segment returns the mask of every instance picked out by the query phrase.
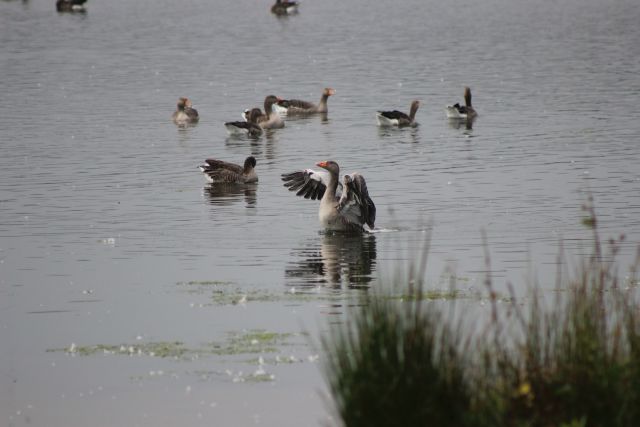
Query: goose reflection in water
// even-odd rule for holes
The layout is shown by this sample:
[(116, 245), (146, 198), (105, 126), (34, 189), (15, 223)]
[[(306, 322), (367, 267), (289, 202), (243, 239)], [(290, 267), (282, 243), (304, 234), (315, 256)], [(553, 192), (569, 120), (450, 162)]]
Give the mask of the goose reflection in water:
[(291, 262), (285, 273), (290, 286), (314, 287), (320, 284), (328, 284), (335, 288), (347, 287), (352, 288), (365, 288), (369, 286), (375, 268), (376, 250), (376, 244), (375, 235), (367, 233), (353, 233), (331, 232), (327, 231), (323, 233), (320, 241), (299, 249), (294, 250), (294, 256), (302, 259)]
[[(388, 138), (392, 138), (398, 142), (405, 143), (417, 143), (421, 141), (419, 134), (420, 130), (420, 127), (401, 127), (381, 126), (377, 126), (378, 136), (383, 139)], [(408, 139), (404, 139), (403, 137), (408, 137)], [(403, 139), (398, 139), (399, 137)]]
[(256, 207), (257, 203), (257, 184), (230, 184), (214, 183), (204, 187), (203, 192), (206, 198), (211, 205), (224, 206), (228, 206), (235, 203), (243, 197), (247, 207)]
[(473, 122), (475, 121), (475, 117), (471, 118), (460, 118), (462, 119), (454, 118), (450, 118), (448, 119), (449, 127), (453, 129), (462, 129), (466, 131), (471, 131), (473, 128)]

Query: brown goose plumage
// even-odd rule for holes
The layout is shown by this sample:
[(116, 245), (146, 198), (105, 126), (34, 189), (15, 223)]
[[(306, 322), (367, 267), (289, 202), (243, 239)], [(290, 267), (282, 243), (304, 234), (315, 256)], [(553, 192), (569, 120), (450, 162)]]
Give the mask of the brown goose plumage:
[(410, 126), (414, 127), (418, 124), (415, 120), (415, 116), (420, 104), (419, 100), (415, 100), (411, 103), (409, 116), (406, 114), (397, 110), (389, 111), (377, 111), (376, 116), (377, 122), (379, 126), (396, 126), (401, 127)]
[(199, 115), (196, 109), (192, 108), (192, 104), (191, 100), (185, 97), (180, 97), (177, 104), (177, 110), (173, 113), (172, 117), (173, 121), (177, 124), (194, 123), (199, 120)]
[(241, 184), (257, 182), (258, 178), (255, 171), (256, 159), (252, 156), (246, 158), (243, 166), (216, 159), (206, 159), (205, 164), (198, 167), (205, 175), (208, 181), (212, 183), (236, 183)]
[(469, 87), (465, 87), (464, 94), (465, 105), (463, 107), (458, 103), (447, 107), (447, 117), (453, 119), (473, 119), (478, 115), (472, 105), (472, 98), (471, 91)]
[(304, 115), (318, 113), (328, 113), (328, 108), (327, 103), (329, 96), (335, 95), (335, 90), (331, 88), (324, 88), (321, 98), (318, 104), (306, 101), (294, 99), (288, 100), (279, 100), (274, 106), (276, 111), (283, 114), (292, 115)]

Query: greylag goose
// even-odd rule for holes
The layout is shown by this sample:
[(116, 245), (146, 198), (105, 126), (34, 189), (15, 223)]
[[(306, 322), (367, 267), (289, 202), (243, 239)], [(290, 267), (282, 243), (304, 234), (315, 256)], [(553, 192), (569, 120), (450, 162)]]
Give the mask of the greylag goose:
[(252, 155), (246, 158), (243, 166), (215, 159), (206, 159), (205, 164), (198, 167), (205, 175), (207, 180), (212, 183), (232, 183), (241, 184), (257, 182), (258, 178), (255, 170), (256, 160)]
[(261, 110), (259, 108), (255, 108), (246, 113), (245, 112), (246, 121), (240, 121), (226, 122), (224, 125), (230, 135), (248, 135), (254, 137), (258, 137), (263, 133), (262, 128), (258, 125), (256, 123), (257, 118), (262, 114)]
[(84, 12), (86, 11), (84, 3), (88, 0), (56, 0), (56, 8), (58, 12)]
[(319, 218), (321, 224), (328, 230), (351, 231), (364, 231), (366, 224), (371, 231), (374, 227), (376, 208), (369, 195), (364, 177), (358, 173), (343, 176), (342, 182), (339, 181), (339, 165), (334, 161), (323, 161), (316, 164), (329, 172), (316, 171), (309, 169), (283, 174), (282, 178), (285, 187), (292, 191), (297, 191), (296, 195), (313, 200), (320, 199)]
[(406, 114), (397, 110), (389, 111), (377, 111), (376, 116), (378, 126), (396, 126), (401, 127), (410, 126), (414, 127), (418, 125), (415, 121), (415, 116), (420, 104), (418, 100), (415, 100), (411, 103), (409, 115)]
[(256, 122), (261, 128), (266, 129), (273, 129), (280, 128), (284, 127), (284, 122), (280, 116), (273, 111), (273, 105), (279, 101), (279, 98), (274, 95), (270, 95), (265, 98), (264, 103), (264, 108), (265, 112), (256, 118)]
[(298, 1), (276, 0), (276, 2), (271, 8), (271, 12), (277, 15), (289, 15), (294, 14), (298, 12)]
[(464, 94), (465, 106), (462, 106), (458, 103), (446, 107), (447, 117), (451, 119), (471, 119), (476, 117), (477, 113), (473, 107), (471, 102), (472, 98), (471, 91), (469, 87), (465, 87)]
[(327, 113), (328, 109), (327, 105), (328, 97), (335, 94), (335, 90), (331, 88), (324, 88), (321, 98), (318, 104), (311, 103), (311, 102), (293, 99), (289, 100), (279, 100), (273, 107), (275, 111), (281, 114), (294, 115), (303, 115), (317, 113)]
[(177, 104), (177, 110), (173, 113), (172, 118), (175, 123), (179, 124), (194, 123), (199, 120), (199, 115), (196, 109), (192, 108), (192, 103), (189, 99), (184, 97), (180, 97)]

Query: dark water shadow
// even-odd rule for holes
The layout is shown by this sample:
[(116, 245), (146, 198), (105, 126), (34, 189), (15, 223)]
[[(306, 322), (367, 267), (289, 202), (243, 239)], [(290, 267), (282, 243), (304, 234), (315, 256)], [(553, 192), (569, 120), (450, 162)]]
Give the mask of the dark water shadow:
[(292, 251), (293, 261), (289, 262), (285, 272), (287, 286), (293, 286), (305, 288), (314, 288), (318, 286), (326, 286), (336, 289), (347, 289), (368, 288), (372, 280), (375, 269), (376, 251), (376, 236), (368, 233), (347, 233), (325, 232), (320, 238)]
[(228, 206), (233, 204), (240, 200), (244, 200), (247, 208), (255, 208), (257, 205), (257, 183), (249, 184), (226, 184), (217, 183), (213, 184), (210, 184), (204, 187), (203, 192), (208, 203), (215, 206)]

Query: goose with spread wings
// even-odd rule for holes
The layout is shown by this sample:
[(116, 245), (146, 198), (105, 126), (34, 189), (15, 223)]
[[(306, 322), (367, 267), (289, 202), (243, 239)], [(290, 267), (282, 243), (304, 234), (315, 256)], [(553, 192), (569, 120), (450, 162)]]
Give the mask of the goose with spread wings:
[(313, 200), (320, 200), (319, 217), (320, 222), (327, 230), (348, 231), (366, 231), (365, 224), (370, 231), (374, 229), (376, 213), (376, 208), (368, 193), (366, 182), (363, 176), (358, 173), (344, 175), (341, 183), (339, 179), (340, 168), (336, 161), (323, 161), (316, 164), (321, 168), (325, 169), (327, 172), (308, 169), (283, 174), (282, 178), (285, 187), (292, 191), (296, 191), (296, 195)]

